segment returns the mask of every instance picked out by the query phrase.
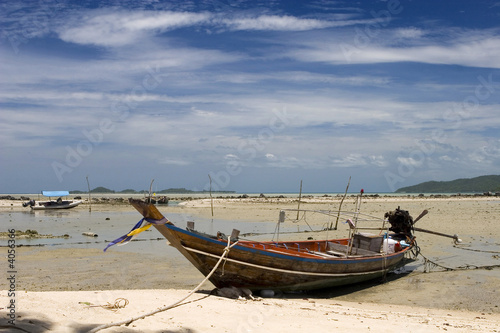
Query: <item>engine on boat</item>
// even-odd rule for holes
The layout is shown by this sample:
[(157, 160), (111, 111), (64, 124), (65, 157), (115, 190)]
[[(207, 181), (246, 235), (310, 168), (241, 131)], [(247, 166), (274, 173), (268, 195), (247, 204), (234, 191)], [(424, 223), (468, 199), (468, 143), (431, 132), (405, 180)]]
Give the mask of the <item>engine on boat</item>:
[(396, 210), (385, 213), (384, 217), (387, 218), (391, 226), (389, 230), (394, 232), (398, 234), (402, 234), (410, 236), (413, 228), (414, 221), (407, 210), (401, 210), (399, 206)]
[(31, 206), (35, 206), (35, 200), (31, 200), (22, 204), (23, 207)]

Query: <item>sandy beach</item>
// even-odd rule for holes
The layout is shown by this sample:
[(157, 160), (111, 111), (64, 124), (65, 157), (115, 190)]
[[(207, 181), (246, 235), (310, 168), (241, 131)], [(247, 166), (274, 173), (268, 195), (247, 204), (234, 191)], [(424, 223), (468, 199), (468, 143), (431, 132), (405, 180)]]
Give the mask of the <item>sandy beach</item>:
[[(263, 332), (267, 331), (299, 333), (304, 331), (325, 332), (387, 332), (389, 329), (408, 332), (497, 332), (499, 328), (499, 315), (464, 311), (456, 311), (391, 305), (306, 298), (294, 299), (287, 298), (279, 299), (235, 300), (197, 293), (180, 306), (136, 321), (127, 326), (111, 327), (100, 332)], [(171, 304), (182, 298), (188, 293), (184, 290), (164, 289), (134, 291), (128, 290), (64, 292), (23, 292), (18, 298), (20, 309), (18, 326), (30, 332), (86, 332), (102, 324), (117, 322), (143, 315), (158, 308)], [(103, 306), (114, 303), (119, 298), (127, 299), (129, 303), (126, 307), (115, 310), (111, 310)]]
[[(331, 290), (304, 294), (289, 294), (257, 300), (235, 300), (209, 295), (214, 287), (208, 282), (183, 305), (134, 322), (129, 325), (106, 329), (102, 332), (260, 332), (271, 330), (298, 332), (313, 330), (317, 332), (339, 331), (386, 332), (388, 328), (416, 332), (500, 332), (500, 313), (498, 295), (500, 288), (500, 197), (365, 197), (362, 203), (361, 212), (380, 217), (399, 206), (415, 217), (426, 208), (430, 213), (418, 222), (419, 227), (449, 234), (458, 234), (464, 243), (456, 247), (450, 239), (422, 233), (416, 234), (422, 254), (434, 262), (454, 270), (448, 270), (428, 264), (424, 273), (423, 260), (412, 264), (415, 270), (390, 275), (385, 283), (378, 281)], [(158, 241), (158, 253), (137, 253), (133, 244), (103, 253), (101, 243), (92, 248), (20, 247), (16, 249), (16, 284), (15, 297), (9, 297), (7, 247), (0, 248), (5, 258), (4, 271), (7, 276), (0, 285), (0, 331), (15, 332), (8, 324), (9, 302), (15, 300), (16, 327), (32, 332), (85, 332), (100, 325), (123, 320), (152, 311), (181, 299), (203, 279), (202, 275), (164, 241)], [(297, 209), (297, 198), (255, 198), (214, 199), (214, 219), (276, 223), (281, 208)], [(205, 220), (212, 218), (209, 198), (187, 201), (174, 206), (159, 206), (160, 211), (167, 217), (171, 214), (185, 214)], [(306, 197), (301, 200), (301, 209), (338, 209), (340, 197)], [(108, 203), (92, 204), (92, 212), (134, 212), (128, 204)], [(20, 201), (0, 200), (0, 213), (5, 215), (24, 209)], [(112, 304), (121, 297), (130, 302), (123, 308), (111, 310), (101, 306)], [(306, 220), (317, 231), (326, 223), (312, 215)], [(337, 231), (329, 231), (328, 238), (345, 235), (347, 226), (341, 222)], [(355, 197), (347, 196), (342, 210), (353, 210)], [(311, 232), (306, 235), (317, 239), (325, 236), (324, 232)], [(84, 204), (75, 209), (88, 210), (88, 205)], [(123, 234), (130, 230), (130, 225), (123, 228)], [(220, 230), (228, 234), (232, 230)]]

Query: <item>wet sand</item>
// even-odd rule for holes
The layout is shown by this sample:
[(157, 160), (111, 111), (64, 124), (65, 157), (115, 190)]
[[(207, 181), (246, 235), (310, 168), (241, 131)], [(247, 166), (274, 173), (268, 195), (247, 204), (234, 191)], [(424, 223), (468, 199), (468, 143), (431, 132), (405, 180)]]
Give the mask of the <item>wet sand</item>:
[[(391, 274), (385, 282), (376, 281), (333, 290), (302, 294), (285, 295), (283, 299), (272, 298), (273, 308), (292, 304), (303, 315), (301, 300), (305, 298), (327, 307), (337, 303), (361, 308), (368, 306), (377, 309), (399, 309), (406, 314), (421, 311), (432, 313), (443, 311), (471, 311), (459, 316), (471, 315), (475, 323), (482, 320), (473, 317), (489, 318), (495, 324), (487, 329), (499, 329), (500, 302), (497, 295), (500, 289), (500, 199), (495, 197), (465, 198), (367, 198), (362, 201), (361, 212), (383, 218), (384, 213), (400, 206), (415, 217), (426, 208), (430, 213), (418, 222), (418, 227), (449, 234), (458, 234), (463, 241), (462, 245), (456, 247), (450, 239), (422, 233), (416, 234), (422, 255), (443, 266), (457, 269), (452, 271), (446, 271), (439, 267), (434, 267), (428, 272), (423, 272), (422, 259), (408, 265), (418, 269), (404, 274)], [(34, 294), (38, 297), (58, 291), (112, 291), (113, 295), (121, 294), (115, 290), (130, 290), (130, 301), (136, 296), (140, 298), (141, 290), (155, 289), (166, 290), (177, 289), (175, 293), (193, 288), (203, 279), (202, 275), (171, 247), (160, 241), (160, 252), (147, 255), (136, 250), (133, 242), (116, 251), (111, 249), (104, 253), (101, 248), (87, 249), (52, 249), (48, 247), (22, 247), (17, 249), (18, 276), (17, 289), (29, 295)], [(219, 219), (251, 221), (277, 221), (280, 209), (297, 207), (296, 199), (277, 199), (251, 198), (247, 199), (218, 199), (214, 201), (214, 217)], [(190, 214), (204, 219), (211, 218), (210, 200), (191, 200), (178, 206), (160, 206), (160, 211), (167, 217), (172, 213)], [(337, 209), (340, 198), (303, 198), (300, 209)], [(93, 211), (118, 210), (133, 211), (132, 206), (101, 204), (92, 206)], [(306, 219), (314, 229), (319, 229), (326, 223), (312, 215)], [(337, 231), (329, 231), (328, 238), (344, 236), (347, 228), (342, 222)], [(433, 320), (420, 318), (426, 331), (435, 329), (437, 324)], [(349, 197), (344, 201), (343, 210), (354, 210), (354, 197)], [(379, 321), (371, 326), (371, 331), (384, 328), (386, 324)], [(4, 304), (7, 300), (4, 281), (2, 285), (1, 299)], [(202, 287), (202, 293), (208, 293), (213, 287), (209, 282)], [(180, 319), (166, 311), (165, 317), (171, 318), (172, 324)], [(307, 237), (322, 238), (325, 233), (308, 233)], [(6, 205), (2, 210), (14, 210), (19, 208)], [(198, 304), (207, 309), (206, 300), (201, 300)], [(195, 325), (191, 329), (201, 332), (205, 330)], [(478, 265), (481, 269), (461, 269)], [(327, 308), (323, 312), (341, 312)], [(75, 209), (89, 209), (83, 205)], [(457, 319), (453, 313), (448, 319)], [(297, 326), (305, 321), (297, 320)], [(220, 230), (228, 234), (231, 230)], [(171, 332), (181, 331), (178, 327)], [(230, 304), (236, 301), (224, 300)], [(217, 326), (218, 319), (212, 324)], [(455, 327), (460, 332), (458, 323)]]

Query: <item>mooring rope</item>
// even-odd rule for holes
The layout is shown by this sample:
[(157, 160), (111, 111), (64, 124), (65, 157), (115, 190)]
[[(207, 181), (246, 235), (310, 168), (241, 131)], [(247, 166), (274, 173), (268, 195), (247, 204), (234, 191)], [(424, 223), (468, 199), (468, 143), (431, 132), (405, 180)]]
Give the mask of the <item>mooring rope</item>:
[(157, 313), (162, 312), (175, 307), (184, 301), (201, 288), (202, 285), (211, 277), (225, 257), (228, 255), (230, 249), (238, 243), (237, 241), (230, 245), (230, 237), (228, 237), (228, 243), (223, 252), (217, 263), (210, 272), (201, 283), (192, 290), (183, 298), (170, 305), (162, 307), (148, 313), (122, 321), (103, 325), (97, 327), (89, 331), (89, 333), (94, 333), (107, 328), (111, 327), (124, 325), (128, 325), (134, 321), (148, 317)]
[(463, 246), (453, 246), (456, 248), (464, 250), (476, 252), (489, 253), (496, 254), (500, 254), (500, 251), (493, 251), (483, 250), (467, 248)]
[(496, 268), (500, 268), (500, 264), (498, 265), (491, 265), (479, 266), (466, 264), (463, 266), (461, 266), (454, 268), (444, 266), (433, 261), (424, 256), (420, 251), (419, 254), (424, 260), (424, 273), (432, 272), (431, 271), (433, 268), (438, 267), (445, 270), (446, 271), (450, 271), (471, 270), (483, 269), (490, 270)]
[(438, 267), (443, 269), (446, 271), (451, 271), (455, 270), (454, 268), (446, 267), (435, 262), (431, 260), (426, 257), (420, 252), (419, 251), (419, 255), (424, 259), (424, 273), (430, 272), (432, 268)]

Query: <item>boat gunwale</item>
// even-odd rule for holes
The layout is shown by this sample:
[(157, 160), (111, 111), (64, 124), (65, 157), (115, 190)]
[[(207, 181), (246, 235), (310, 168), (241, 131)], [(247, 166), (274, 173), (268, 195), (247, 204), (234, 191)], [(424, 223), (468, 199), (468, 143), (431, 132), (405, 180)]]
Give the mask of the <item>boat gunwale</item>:
[[(379, 261), (384, 260), (390, 260), (395, 259), (405, 254), (410, 248), (409, 246), (401, 251), (389, 254), (379, 253), (381, 254), (370, 256), (352, 256), (342, 257), (332, 256), (331, 258), (319, 257), (317, 255), (306, 253), (290, 254), (283, 251), (274, 251), (272, 252), (268, 249), (260, 249), (248, 246), (242, 245), (239, 243), (232, 247), (232, 251), (237, 249), (242, 251), (283, 259), (297, 261), (297, 260), (306, 262), (330, 264), (334, 262), (341, 264), (359, 264)], [(165, 226), (175, 232), (179, 232), (188, 235), (216, 244), (220, 246), (219, 252), (223, 250), (226, 246), (227, 241), (222, 239), (215, 239), (198, 233), (183, 229), (172, 224), (165, 224)], [(320, 240), (318, 241), (309, 241), (312, 242), (323, 242), (326, 240)], [(261, 242), (255, 241), (255, 243), (261, 244), (267, 242)], [(252, 243), (252, 241), (241, 241), (244, 242)], [(341, 239), (333, 239), (333, 241), (339, 240)], [(308, 255), (308, 257), (304, 256), (303, 254)], [(181, 241), (181, 245), (184, 246)]]

